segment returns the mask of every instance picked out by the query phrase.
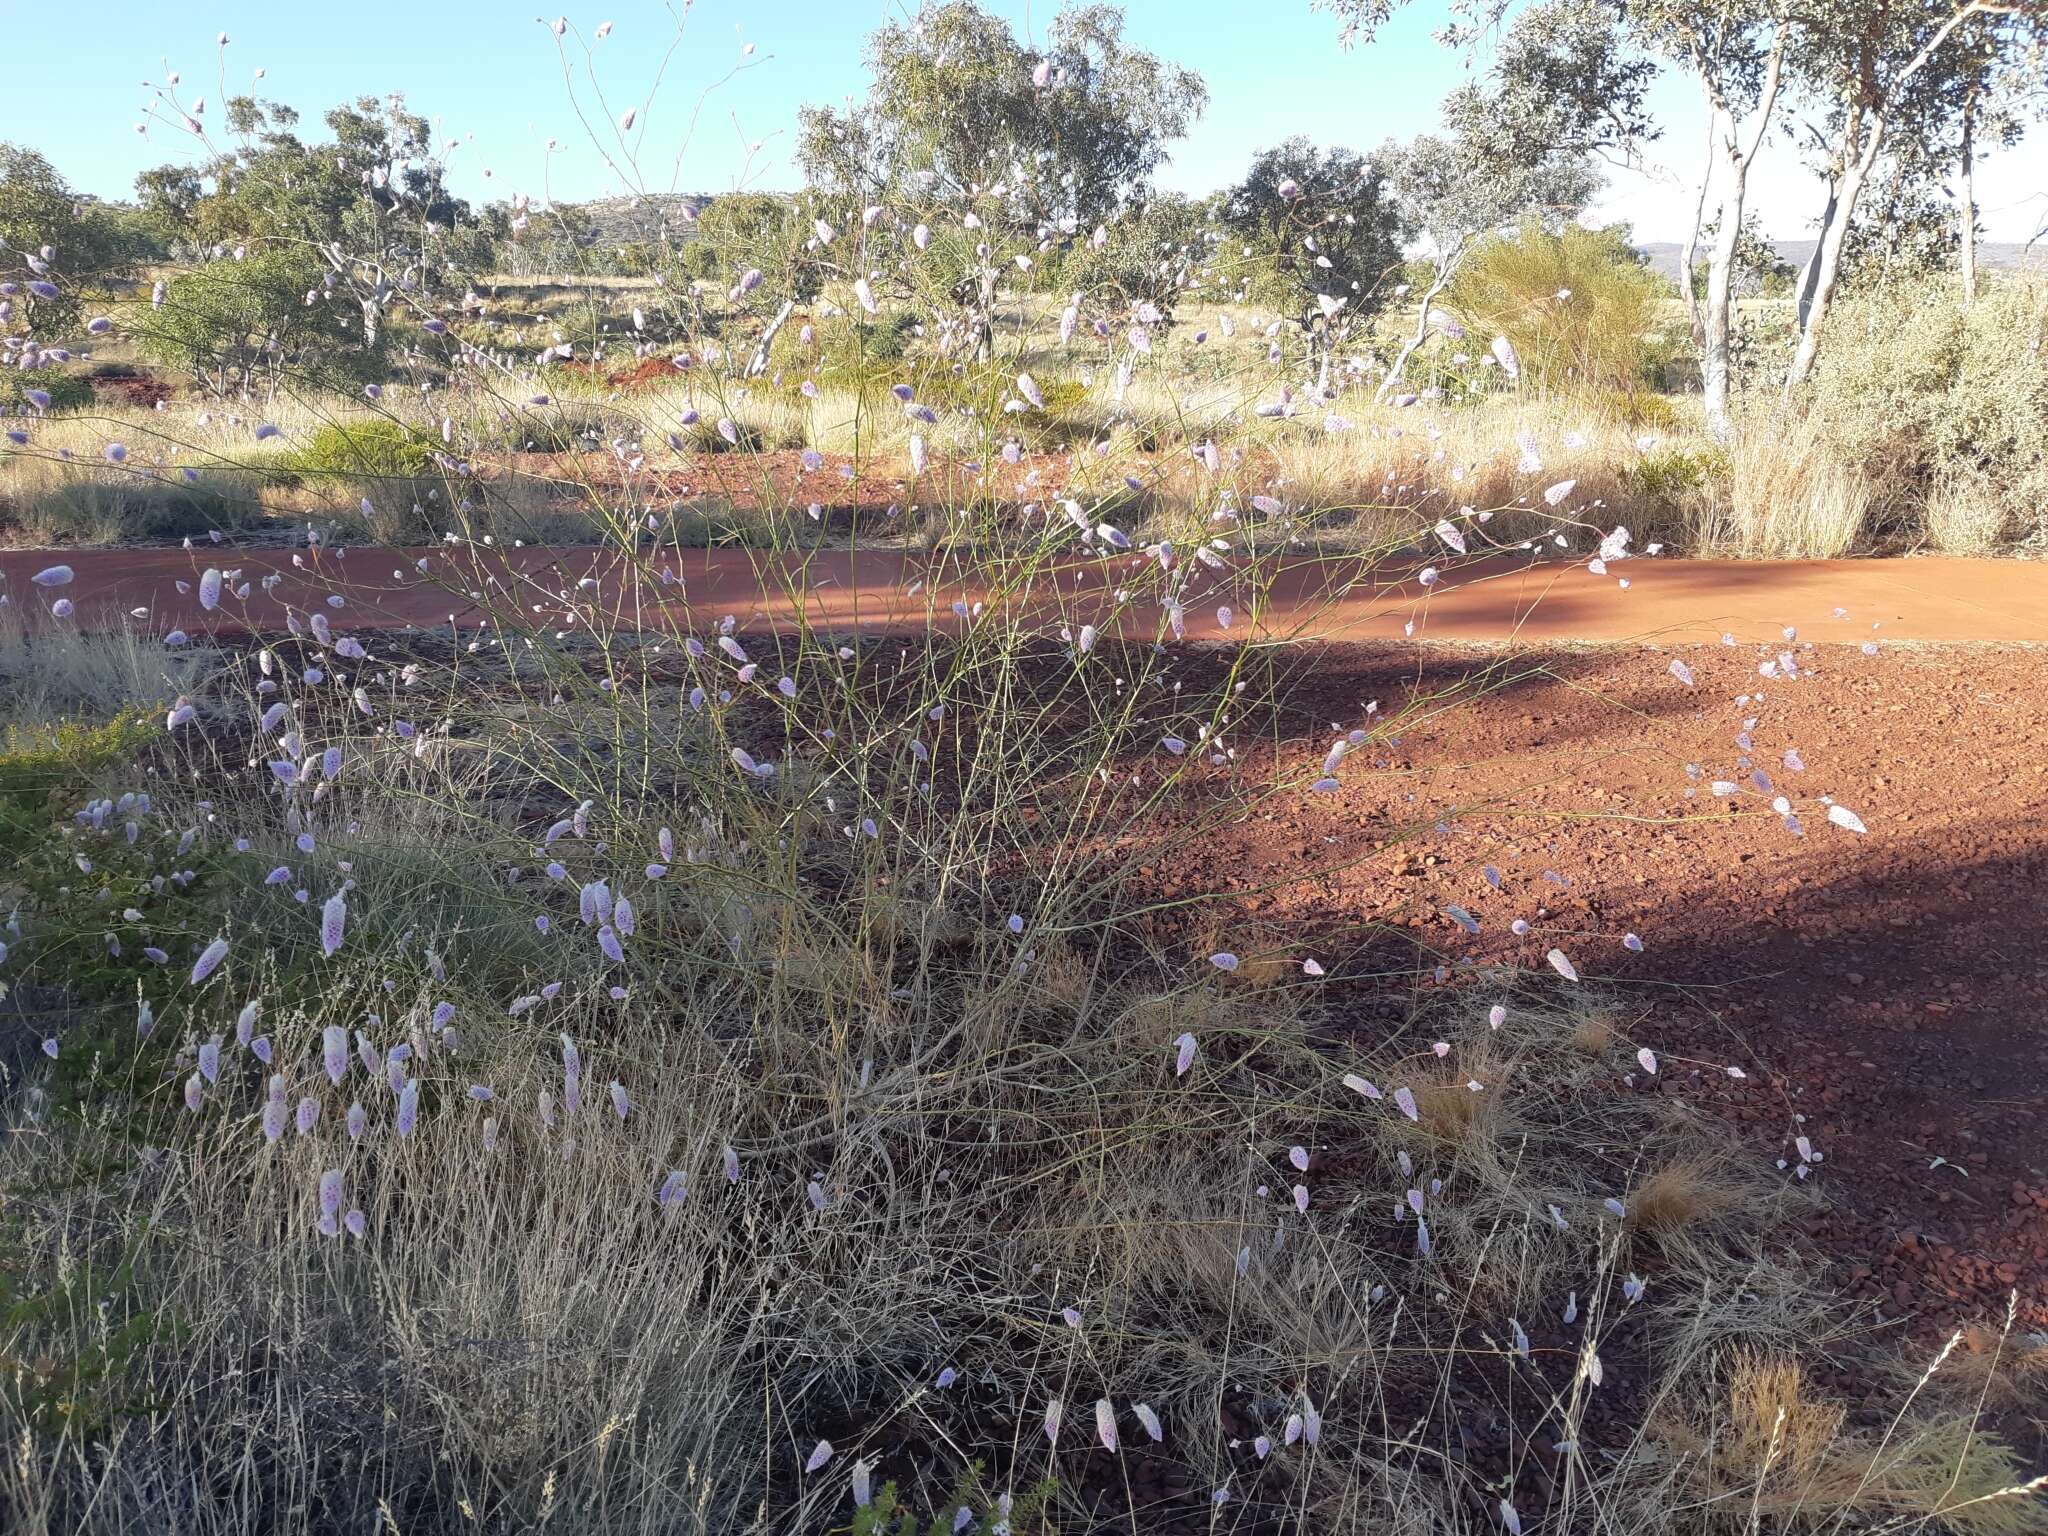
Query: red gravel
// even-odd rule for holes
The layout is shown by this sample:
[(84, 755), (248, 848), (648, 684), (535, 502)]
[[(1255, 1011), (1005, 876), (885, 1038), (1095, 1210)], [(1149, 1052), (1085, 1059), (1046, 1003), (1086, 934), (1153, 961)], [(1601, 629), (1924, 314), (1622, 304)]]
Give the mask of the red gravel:
[[(1842, 1285), (1927, 1332), (2000, 1319), (2016, 1289), (2022, 1328), (2048, 1329), (2048, 674), (2040, 649), (2016, 647), (1887, 648), (1875, 656), (1836, 644), (1802, 650), (1797, 680), (1758, 677), (1757, 659), (1782, 647), (1618, 649), (1506, 659), (1503, 652), (1356, 646), (1328, 649), (1291, 705), (1319, 756), (1335, 722), (1357, 724), (1371, 698), (1391, 713), (1419, 694), (1479, 690), (1404, 730), (1396, 747), (1350, 758), (1340, 791), (1242, 825), (1185, 884), (1278, 885), (1248, 907), (1311, 932), (1390, 924), (1421, 946), (1422, 971), (1466, 957), (1543, 969), (1548, 948), (1562, 947), (1589, 982), (1621, 991), (1633, 1037), (1665, 1058), (1659, 1085), (1737, 1120), (1759, 1155), (1798, 1164), (1793, 1138), (1804, 1134), (1823, 1160), (1809, 1170), (1830, 1201), (1810, 1230)], [(1806, 835), (1793, 837), (1761, 793), (1715, 798), (1709, 780), (1747, 778), (1744, 756), (1797, 801)], [(1869, 826), (1861, 836), (1827, 823), (1818, 796), (1833, 795)], [(1665, 670), (1674, 654), (1690, 662), (1699, 687), (1687, 690)], [(1471, 937), (1441, 912), (1461, 904), (1483, 924)], [(1785, 769), (1788, 748), (1803, 757), (1805, 773)], [(1750, 754), (1733, 741), (1753, 718)], [(1686, 764), (1703, 770), (1691, 799)]]

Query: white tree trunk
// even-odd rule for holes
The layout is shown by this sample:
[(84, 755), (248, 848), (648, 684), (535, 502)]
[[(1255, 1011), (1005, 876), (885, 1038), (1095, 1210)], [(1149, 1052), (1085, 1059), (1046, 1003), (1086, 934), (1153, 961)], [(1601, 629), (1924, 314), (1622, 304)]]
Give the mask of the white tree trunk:
[(1797, 296), (1797, 323), (1804, 330), (1818, 283), (1822, 251), (1839, 217), (1841, 184), (1839, 177), (1831, 175), (1828, 182), (1828, 196), (1816, 234), (1815, 246), (1802, 271)]
[(1732, 430), (1731, 407), (1733, 276), (1742, 220), (1747, 165), (1733, 158), (1728, 162), (1731, 184), (1724, 188), (1715, 240), (1709, 256), (1707, 290), (1703, 307), (1701, 356), (1703, 403), (1709, 431), (1717, 438), (1726, 439)]
[(1839, 276), (1841, 251), (1854, 217), (1856, 203), (1880, 152), (1892, 103), (1960, 25), (1973, 15), (2005, 10), (2000, 0), (1963, 0), (1904, 68), (1892, 77), (1888, 95), (1863, 98), (1852, 103), (1843, 127), (1838, 217), (1816, 250), (1814, 292), (1804, 312), (1800, 339), (1785, 380), (1783, 396), (1787, 399), (1809, 379)]
[(1715, 156), (1715, 125), (1710, 119), (1707, 135), (1705, 162), (1702, 168), (1694, 216), (1681, 251), (1680, 287), (1685, 302), (1695, 348), (1703, 348), (1705, 339), (1704, 320), (1695, 274), (1695, 270)]
[(1710, 432), (1724, 440), (1732, 433), (1731, 394), (1734, 265), (1742, 227), (1748, 174), (1769, 127), (1781, 78), (1789, 23), (1781, 13), (1774, 29), (1750, 137), (1745, 145), (1729, 100), (1709, 65), (1696, 55), (1695, 67), (1709, 110), (1711, 130), (1719, 146), (1725, 178), (1714, 246), (1710, 258), (1706, 300), (1702, 317), (1701, 361), (1704, 410)]
[(1965, 311), (1973, 305), (1977, 289), (1976, 207), (1974, 197), (1974, 126), (1976, 99), (1973, 91), (1965, 104), (1961, 139), (1959, 205), (1961, 228), (1960, 264), (1962, 303)]
[(1449, 284), (1463, 255), (1463, 246), (1439, 260), (1432, 282), (1422, 298), (1415, 332), (1404, 344), (1385, 378), (1376, 391), (1375, 400), (1383, 402), (1401, 380), (1406, 364), (1430, 335), (1430, 316), (1434, 302)]
[[(1883, 118), (1873, 114), (1868, 120), (1868, 138), (1857, 152), (1853, 136), (1846, 143), (1850, 151), (1843, 156), (1844, 167), (1834, 195), (1838, 210), (1831, 224), (1825, 229), (1814, 256), (1812, 294), (1802, 302), (1801, 335), (1783, 386), (1783, 397), (1789, 400), (1811, 375), (1824, 325), (1839, 281), (1842, 252), (1853, 221), (1858, 200), (1877, 157), (1885, 126)], [(1852, 136), (1858, 131), (1860, 114), (1853, 115), (1846, 132)]]
[(766, 370), (773, 341), (794, 310), (795, 299), (785, 301), (763, 332), (756, 350), (747, 370), (748, 376), (757, 376)]

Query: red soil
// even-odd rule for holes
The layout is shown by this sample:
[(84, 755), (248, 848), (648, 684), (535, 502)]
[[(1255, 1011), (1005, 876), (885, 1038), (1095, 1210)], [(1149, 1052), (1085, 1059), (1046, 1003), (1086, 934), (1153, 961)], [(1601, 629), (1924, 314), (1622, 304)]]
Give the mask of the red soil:
[(170, 399), (174, 392), (172, 387), (158, 378), (138, 372), (130, 374), (106, 374), (94, 376), (90, 381), (96, 393), (103, 397), (114, 397), (127, 406), (148, 409)]
[[(1807, 1171), (1827, 1200), (1805, 1223), (1816, 1264), (1881, 1318), (1930, 1343), (1957, 1327), (1997, 1328), (2012, 1298), (2022, 1330), (2048, 1328), (2048, 671), (2048, 566), (1940, 560), (1773, 563), (1628, 561), (1603, 580), (1578, 565), (1501, 560), (1460, 570), (1426, 593), (1408, 571), (1302, 560), (1259, 610), (1221, 579), (1186, 614), (1190, 641), (1314, 641), (1284, 706), (1292, 768), (1374, 700), (1390, 715), (1416, 699), (1451, 699), (1344, 766), (1341, 786), (1227, 828), (1195, 867), (1138, 871), (1165, 897), (1239, 888), (1249, 922), (1372, 982), (1332, 984), (1329, 1001), (1361, 1037), (1426, 1040), (1403, 987), (1342, 960), (1397, 948), (1414, 995), (1463, 982), (1464, 965), (1512, 964), (1540, 973), (1555, 944), (1594, 986), (1619, 997), (1617, 1058), (1648, 1045), (1661, 1065), (1625, 1090), (1687, 1100), (1730, 1120), (1754, 1154), (1800, 1167), (1799, 1137), (1821, 1156)], [(699, 549), (665, 557), (677, 585), (635, 588), (606, 551), (508, 551), (480, 563), (444, 549), (301, 553), (206, 546), (196, 550), (0, 551), (0, 593), (38, 624), (60, 594), (79, 605), (73, 623), (108, 627), (146, 606), (148, 631), (266, 632), (342, 591), (337, 628), (390, 630), (483, 622), (469, 589), (499, 583), (528, 609), (591, 577), (620, 614), (661, 603), (701, 628), (731, 612), (744, 630), (787, 629), (800, 589), (814, 624), (916, 634), (991, 594), (925, 558), (891, 552), (790, 557)], [(666, 494), (825, 507), (836, 526), (909, 502), (903, 482), (805, 470), (795, 452), (697, 457), (686, 471), (660, 471)], [(1098, 561), (1023, 603), (1047, 627), (1102, 618), (1110, 582)], [(1759, 794), (1714, 798), (1708, 781), (1745, 779), (1753, 764), (1798, 798), (1806, 835), (1794, 837)], [(240, 567), (252, 599), (208, 615), (188, 590), (207, 564)], [(1164, 1503), (1200, 1504), (1164, 1458), (1138, 1463), (1139, 1492)], [(1812, 801), (1824, 794), (1855, 810), (1870, 829), (1861, 836), (1826, 823)], [(591, 458), (521, 456), (521, 469), (581, 478)], [(1140, 606), (1108, 631), (1149, 640), (1160, 616)], [(663, 359), (608, 376), (629, 389), (670, 375)], [(29, 576), (62, 560), (78, 573), (63, 589), (35, 588)], [(153, 380), (96, 380), (147, 407)], [(1799, 675), (1759, 676), (1758, 663), (1790, 650)], [(1059, 484), (1063, 459), (1006, 473)], [(1480, 1452), (1484, 1403), (1458, 1404)], [(1455, 904), (1480, 921), (1474, 936), (1442, 914)], [(1666, 670), (1677, 658), (1697, 679), (1689, 688)]]
[[(1800, 1134), (1824, 1157), (1808, 1171), (1830, 1201), (1809, 1227), (1836, 1280), (1892, 1317), (1932, 1330), (2000, 1321), (2015, 1290), (2022, 1329), (2048, 1329), (2048, 727), (2042, 653), (2027, 648), (1801, 648), (1797, 680), (1759, 678), (1757, 660), (1781, 646), (1680, 648), (1699, 681), (1691, 691), (1667, 674), (1668, 655), (1629, 648), (1523, 656), (1386, 646), (1333, 647), (1316, 658), (1312, 683), (1288, 701), (1321, 750), (1331, 721), (1355, 722), (1370, 699), (1392, 712), (1414, 695), (1464, 695), (1402, 734), (1397, 749), (1346, 765), (1341, 791), (1236, 827), (1201, 870), (1159, 872), (1167, 894), (1223, 884), (1260, 890), (1245, 905), (1283, 931), (1337, 933), (1390, 923), (1413, 938), (1423, 987), (1436, 963), (1511, 963), (1543, 973), (1548, 948), (1562, 947), (1591, 984), (1621, 990), (1621, 1033), (1662, 1057), (1660, 1074), (1635, 1086), (1703, 1104), (1741, 1123), (1750, 1146), (1797, 1169)], [(1761, 794), (1714, 798), (1709, 780), (1746, 778), (1745, 757), (1798, 801), (1806, 835), (1792, 836)], [(1828, 824), (1813, 800), (1824, 794), (1854, 810), (1870, 829), (1862, 836)], [(1469, 936), (1441, 911), (1464, 906), (1483, 926)], [(1381, 995), (1377, 1033), (1406, 1027)], [(1750, 753), (1734, 743), (1750, 719)]]

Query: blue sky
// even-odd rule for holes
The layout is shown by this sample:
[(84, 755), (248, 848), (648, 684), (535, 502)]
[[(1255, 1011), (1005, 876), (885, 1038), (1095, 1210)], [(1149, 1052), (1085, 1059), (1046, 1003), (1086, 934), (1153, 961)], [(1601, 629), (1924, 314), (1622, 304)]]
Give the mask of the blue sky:
[[(255, 90), (299, 108), (309, 119), (351, 95), (400, 91), (462, 145), (450, 155), (457, 190), (476, 199), (525, 193), (575, 199), (623, 189), (575, 119), (552, 35), (519, 0), (353, 0), (344, 5), (217, 0), (205, 7), (102, 0), (92, 4), (28, 6), (4, 26), (11, 54), (46, 64), (15, 72), (0, 99), (0, 137), (34, 144), (82, 191), (128, 196), (137, 171), (194, 155), (190, 138), (166, 122), (135, 134), (150, 87), (176, 69), (184, 101), (203, 93), (216, 123), (222, 91)], [(1464, 75), (1464, 60), (1431, 40), (1443, 7), (1421, 2), (1403, 11), (1373, 46), (1342, 53), (1333, 19), (1295, 0), (1126, 0), (1128, 38), (1204, 74), (1212, 105), (1160, 178), (1171, 189), (1203, 192), (1235, 180), (1253, 153), (1293, 133), (1362, 150), (1434, 125), (1437, 102)], [(697, 0), (644, 118), (640, 174), (648, 189), (702, 191), (795, 185), (790, 153), (798, 105), (860, 93), (862, 39), (906, 0)], [(1702, 119), (1682, 81), (1660, 84), (1655, 104), (1667, 130), (1644, 172), (1615, 172), (1596, 212), (1632, 223), (1640, 240), (1678, 240), (1690, 218)], [(571, 16), (587, 35), (605, 19), (615, 28), (595, 49), (599, 80), (614, 111), (647, 99), (677, 24), (660, 0), (604, 0), (607, 8)], [(2048, 218), (2048, 178), (2025, 168), (2026, 145), (1981, 167), (1978, 187), (1989, 239), (2023, 239)], [(1796, 239), (1809, 231), (1820, 188), (1788, 147), (1770, 146), (1752, 179), (1752, 201), (1771, 236)], [(1021, 30), (1041, 31), (1057, 8), (1050, 0), (987, 0)]]

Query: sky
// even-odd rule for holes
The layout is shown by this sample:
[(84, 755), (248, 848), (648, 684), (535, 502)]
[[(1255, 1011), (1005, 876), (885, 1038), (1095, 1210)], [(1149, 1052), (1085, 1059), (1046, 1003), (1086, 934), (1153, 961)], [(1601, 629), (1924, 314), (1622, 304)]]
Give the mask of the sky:
[[(134, 129), (171, 70), (183, 105), (203, 95), (209, 125), (218, 125), (222, 95), (253, 90), (296, 107), (313, 128), (327, 107), (362, 94), (400, 93), (459, 145), (448, 154), (455, 191), (476, 201), (525, 194), (568, 202), (630, 190), (708, 192), (798, 185), (792, 158), (798, 106), (857, 97), (864, 90), (863, 39), (913, 0), (694, 0), (605, 0), (608, 9), (568, 17), (586, 39), (606, 20), (614, 29), (590, 47), (608, 111), (597, 108), (575, 31), (569, 37), (576, 90), (573, 101), (553, 32), (516, 0), (352, 0), (347, 4), (94, 0), (94, 4), (21, 6), (4, 27), (14, 58), (63, 62), (13, 72), (0, 100), (0, 137), (37, 147), (80, 192), (128, 198), (139, 170), (198, 158), (196, 143), (173, 119)], [(1236, 182), (1254, 153), (1293, 134), (1358, 150), (1435, 127), (1437, 103), (1466, 76), (1467, 59), (1433, 42), (1442, 0), (1417, 0), (1367, 48), (1340, 50), (1335, 19), (1300, 0), (1125, 0), (1127, 41), (1202, 73), (1211, 105), (1158, 178), (1166, 189), (1200, 194)], [(1639, 242), (1682, 240), (1692, 217), (1705, 126), (1695, 94), (1676, 77), (1659, 82), (1651, 105), (1666, 129), (1641, 170), (1614, 170), (1590, 217), (1629, 222)], [(2037, 143), (1980, 163), (1977, 190), (1988, 240), (2025, 240), (2048, 221), (2048, 175)], [(1809, 236), (1822, 199), (1820, 183), (1782, 136), (1767, 146), (1751, 178), (1750, 203), (1771, 238)], [(577, 116), (576, 101), (602, 137), (627, 105), (639, 106), (637, 161), (608, 165)], [(1042, 37), (1054, 0), (983, 0), (1025, 33)]]

